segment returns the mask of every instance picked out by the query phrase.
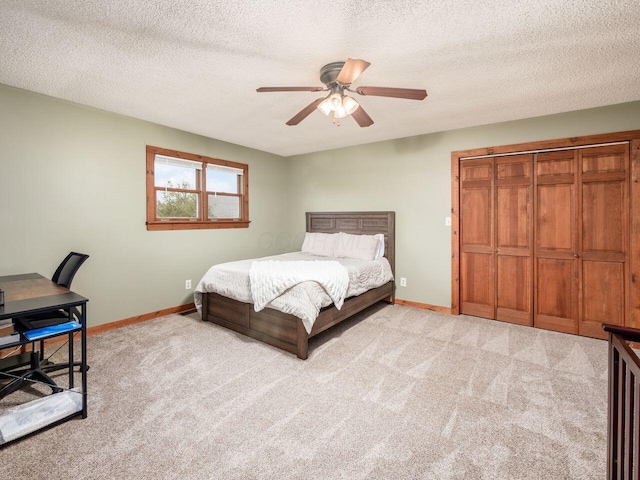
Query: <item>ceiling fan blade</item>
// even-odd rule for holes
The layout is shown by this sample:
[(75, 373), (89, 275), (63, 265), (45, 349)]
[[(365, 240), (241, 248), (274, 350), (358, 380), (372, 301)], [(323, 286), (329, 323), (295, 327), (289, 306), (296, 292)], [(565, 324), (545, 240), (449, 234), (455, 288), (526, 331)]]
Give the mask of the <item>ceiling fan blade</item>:
[(337, 78), (337, 82), (343, 85), (350, 85), (367, 69), (370, 64), (369, 62), (359, 59), (353, 59), (349, 58), (345, 63), (340, 72)]
[(427, 92), (423, 89), (390, 88), (386, 87), (375, 87), (363, 86), (356, 89), (358, 94), (363, 95), (389, 97), (418, 100), (422, 100), (427, 96)]
[(293, 126), (298, 124), (317, 108), (317, 106), (326, 98), (322, 97), (314, 101), (303, 109), (288, 121), (286, 124), (290, 126)]
[(326, 89), (323, 87), (261, 87), (256, 90), (258, 92), (275, 92), (296, 91), (321, 91)]
[(374, 122), (364, 110), (361, 105), (351, 114), (360, 127), (367, 127), (373, 124)]

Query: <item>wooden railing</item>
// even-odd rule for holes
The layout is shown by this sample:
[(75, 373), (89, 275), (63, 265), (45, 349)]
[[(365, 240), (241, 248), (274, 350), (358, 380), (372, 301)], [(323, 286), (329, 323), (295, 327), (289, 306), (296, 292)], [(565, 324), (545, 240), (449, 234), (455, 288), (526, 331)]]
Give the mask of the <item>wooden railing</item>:
[(608, 427), (607, 480), (637, 479), (640, 475), (640, 390), (639, 384), (640, 374), (640, 360), (628, 342), (640, 342), (640, 330), (609, 325), (603, 325), (604, 330), (609, 332), (609, 362)]

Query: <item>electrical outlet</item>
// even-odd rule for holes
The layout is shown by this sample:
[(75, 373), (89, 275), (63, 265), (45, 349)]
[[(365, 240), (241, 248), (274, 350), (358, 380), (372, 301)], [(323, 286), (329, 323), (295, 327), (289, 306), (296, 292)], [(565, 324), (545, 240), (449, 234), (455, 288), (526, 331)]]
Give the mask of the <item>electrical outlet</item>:
[(450, 226), (452, 225), (451, 221), (451, 217), (445, 217), (445, 226)]
[(190, 290), (192, 288), (191, 279), (189, 279), (185, 281), (185, 288), (186, 290)]
[(405, 277), (401, 277), (400, 280), (400, 285), (401, 287), (405, 287), (407, 286), (407, 282)]

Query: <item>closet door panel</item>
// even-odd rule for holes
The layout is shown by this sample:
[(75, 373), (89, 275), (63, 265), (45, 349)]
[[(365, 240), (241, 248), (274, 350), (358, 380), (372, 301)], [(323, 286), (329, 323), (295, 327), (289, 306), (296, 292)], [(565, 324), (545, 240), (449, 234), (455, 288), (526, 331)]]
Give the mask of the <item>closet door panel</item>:
[(578, 287), (577, 216), (576, 193), (577, 186), (576, 159), (576, 151), (560, 151), (536, 154), (535, 235), (536, 260), (534, 276), (534, 326), (571, 333), (578, 333)]
[(537, 249), (545, 252), (568, 252), (573, 254), (574, 232), (571, 227), (575, 222), (573, 217), (574, 211), (574, 192), (575, 188), (573, 184), (544, 184), (538, 186), (537, 233)]
[(582, 244), (581, 257), (580, 334), (603, 338), (607, 338), (602, 328), (602, 323), (624, 325), (628, 308), (628, 260), (629, 226), (628, 170), (629, 158), (628, 145), (614, 145), (602, 147), (579, 149), (579, 164), (581, 168), (581, 240)]
[(536, 316), (534, 321), (536, 327), (572, 333), (577, 333), (578, 329), (577, 312), (577, 291), (575, 285), (575, 263), (573, 259), (569, 260), (546, 258), (538, 258), (537, 262), (536, 295)]
[(497, 206), (496, 210), (497, 220), (497, 248), (518, 248), (529, 249), (530, 245), (530, 223), (531, 218), (530, 211), (530, 186), (518, 186), (500, 187), (499, 185), (497, 192)]
[(461, 313), (495, 319), (495, 297), (494, 238), (493, 190), (494, 160), (490, 158), (462, 162), (460, 173), (460, 219), (460, 309)]
[(608, 182), (602, 182), (584, 183), (583, 188), (583, 199), (582, 203), (583, 211), (583, 234), (582, 238), (583, 246), (583, 252), (625, 252), (624, 244), (625, 240), (623, 233), (625, 220), (624, 204), (625, 198), (625, 184), (621, 181), (612, 181)]
[(492, 202), (491, 187), (482, 187), (478, 188), (467, 188), (462, 191), (461, 208), (465, 214), (462, 218), (461, 232), (462, 244), (465, 246), (477, 246), (491, 248), (492, 244), (492, 233), (491, 216)]
[(493, 278), (494, 278), (494, 267), (493, 269), (494, 256), (490, 254), (462, 252), (461, 257), (461, 280), (464, 279), (461, 283), (461, 312), (465, 314), (483, 317), (484, 318), (495, 318), (494, 307), (494, 300), (495, 294)]
[(532, 325), (532, 278), (533, 274), (532, 259), (532, 155), (516, 155), (516, 156), (496, 158), (495, 202), (496, 220), (496, 319), (526, 325)]
[[(597, 324), (602, 323), (605, 318), (607, 323), (611, 324), (624, 325), (624, 269), (622, 264), (618, 262), (583, 262), (583, 316), (582, 321)], [(596, 327), (601, 329), (599, 325)]]
[(532, 285), (531, 280), (532, 276), (531, 261), (530, 257), (506, 256), (498, 255), (497, 262), (497, 306), (496, 319), (526, 325), (531, 325), (531, 302)]
[(626, 157), (628, 156), (628, 147), (625, 143), (618, 145), (614, 145), (581, 150), (581, 164), (582, 172), (586, 174), (601, 173), (599, 172), (612, 173), (618, 172), (625, 173), (628, 167), (628, 161)]

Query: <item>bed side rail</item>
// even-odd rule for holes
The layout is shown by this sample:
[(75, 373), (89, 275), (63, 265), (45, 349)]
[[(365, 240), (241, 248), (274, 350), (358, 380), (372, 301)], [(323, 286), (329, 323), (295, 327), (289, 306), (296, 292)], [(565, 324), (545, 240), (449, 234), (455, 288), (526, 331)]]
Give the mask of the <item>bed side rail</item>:
[(640, 392), (639, 388), (640, 370), (640, 360), (628, 342), (640, 342), (640, 330), (610, 325), (603, 325), (604, 330), (609, 333), (608, 386), (608, 423), (607, 480), (619, 480), (629, 478), (638, 478), (640, 471)]

